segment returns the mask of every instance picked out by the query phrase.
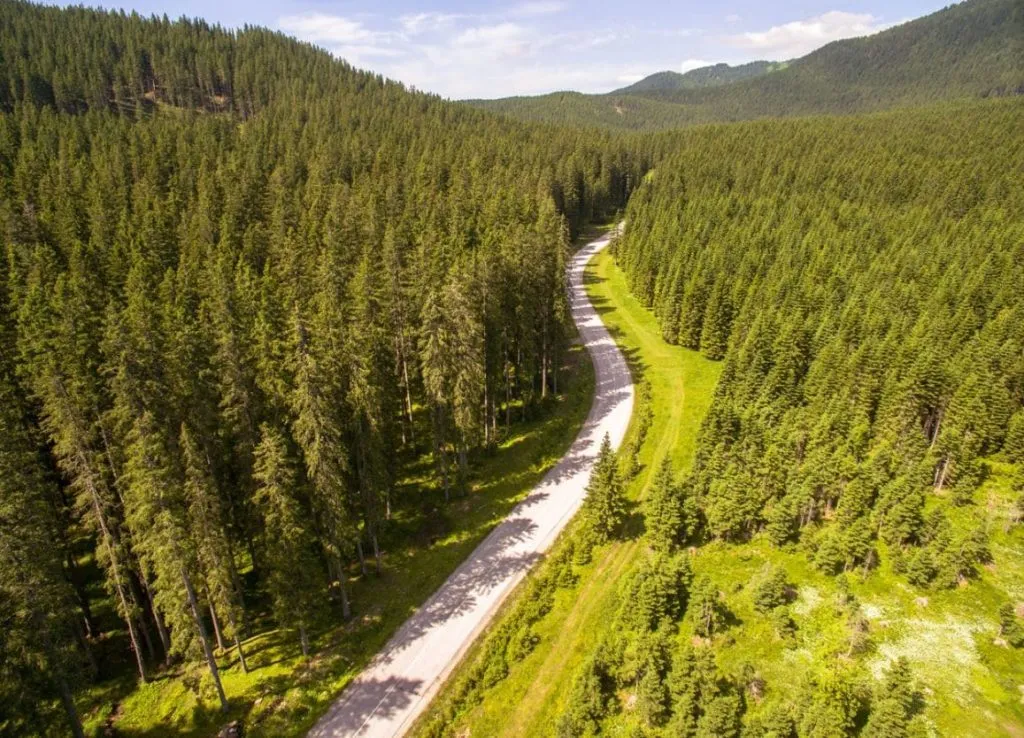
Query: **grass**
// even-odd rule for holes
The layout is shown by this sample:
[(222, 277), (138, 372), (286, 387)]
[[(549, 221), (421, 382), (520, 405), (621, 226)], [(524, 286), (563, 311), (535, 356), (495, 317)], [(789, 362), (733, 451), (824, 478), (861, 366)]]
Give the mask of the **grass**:
[(407, 463), (396, 499), (396, 511), (388, 532), (383, 533), (384, 574), (361, 577), (354, 567), (350, 585), (354, 619), (344, 624), (326, 624), (315, 637), (312, 659), (302, 659), (294, 632), (266, 629), (243, 644), (252, 671), (243, 674), (232, 651), (219, 657), (224, 687), (232, 707), (227, 717), (217, 711), (211, 678), (201, 665), (192, 664), (162, 673), (150, 684), (140, 685), (131, 677), (112, 678), (81, 692), (78, 702), (89, 735), (101, 736), (111, 727), (122, 737), (173, 736), (179, 738), (210, 736), (231, 719), (244, 719), (247, 736), (303, 736), (344, 687), (517, 502), (523, 498), (570, 446), (589, 411), (593, 390), (593, 369), (582, 348), (576, 345), (567, 356), (562, 394), (535, 420), (514, 424), (493, 453), (474, 456), (470, 493), (444, 504), (426, 456)]
[[(886, 561), (867, 577), (849, 576), (849, 585), (870, 623), (868, 644), (862, 654), (847, 657), (849, 632), (846, 615), (837, 605), (840, 590), (837, 580), (814, 569), (800, 549), (780, 550), (759, 537), (746, 544), (707, 543), (691, 552), (694, 571), (712, 578), (732, 615), (732, 626), (714, 639), (720, 668), (736, 676), (751, 664), (767, 684), (765, 696), (752, 712), (796, 696), (804, 680), (820, 670), (849, 665), (868, 687), (896, 657), (907, 656), (926, 697), (924, 724), (933, 736), (1024, 736), (1024, 657), (997, 642), (997, 607), (1005, 601), (1024, 601), (1024, 526), (1010, 526), (1012, 466), (992, 460), (989, 479), (976, 494), (973, 505), (953, 508), (948, 499), (933, 496), (928, 506), (945, 506), (955, 530), (967, 530), (982, 521), (989, 531), (993, 560), (972, 581), (952, 590), (918, 590), (891, 571)], [(618, 585), (644, 554), (642, 539), (617, 542), (597, 551), (592, 562), (580, 570), (577, 586), (559, 591), (553, 608), (535, 628), (540, 642), (524, 660), (510, 666), (509, 675), (459, 712), (450, 732), (459, 736), (550, 736), (567, 698), (574, 677), (605, 634), (615, 612)], [(700, 421), (709, 406), (721, 365), (663, 342), (655, 318), (630, 295), (622, 274), (606, 252), (596, 258), (587, 274), (588, 293), (633, 366), (634, 376), (650, 382), (654, 419), (639, 454), (644, 468), (628, 489), (633, 500), (642, 499), (651, 470), (667, 455), (679, 472), (691, 465)], [(754, 609), (749, 583), (768, 561), (784, 569), (798, 594), (791, 610), (798, 629), (792, 641), (780, 640), (768, 619)], [(623, 708), (605, 721), (603, 733), (628, 736), (637, 723), (636, 715)], [(694, 636), (684, 619), (678, 638), (686, 641)], [(471, 652), (452, 683), (475, 655)], [(431, 710), (445, 699), (447, 688)]]

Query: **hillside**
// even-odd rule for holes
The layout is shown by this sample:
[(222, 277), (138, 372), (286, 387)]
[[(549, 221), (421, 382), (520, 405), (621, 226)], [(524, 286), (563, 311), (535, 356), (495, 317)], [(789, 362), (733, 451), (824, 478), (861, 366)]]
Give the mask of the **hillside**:
[(718, 86), (759, 76), (783, 69), (787, 66), (788, 62), (756, 61), (733, 66), (723, 63), (707, 66), (681, 73), (670, 71), (657, 72), (631, 85), (612, 91), (611, 95), (641, 94), (647, 92), (702, 88)]
[(128, 734), (209, 735), (230, 717), (246, 716), (248, 735), (299, 735), (414, 608), (418, 607), (566, 448), (586, 415), (593, 375), (573, 347), (563, 282), (570, 237), (594, 216), (621, 208), (646, 169), (644, 142), (599, 134), (530, 127), (422, 94), (335, 60), (326, 52), (260, 28), (231, 32), (202, 22), (3, 2), (0, 11), (0, 453), (0, 735)]
[(704, 123), (818, 114), (849, 114), (931, 103), (939, 100), (1014, 95), (1024, 93), (1024, 6), (1015, 0), (970, 0), (868, 37), (833, 42), (773, 73), (725, 85), (685, 89), (650, 89), (601, 95), (558, 95), (473, 102), (477, 107), (528, 120), (553, 121), (636, 129), (658, 129)]

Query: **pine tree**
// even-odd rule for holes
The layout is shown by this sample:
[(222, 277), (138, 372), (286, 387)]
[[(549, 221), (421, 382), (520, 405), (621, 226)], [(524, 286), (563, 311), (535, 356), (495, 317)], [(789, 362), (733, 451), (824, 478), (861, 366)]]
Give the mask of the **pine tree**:
[(762, 569), (757, 578), (753, 590), (753, 597), (755, 609), (762, 614), (768, 613), (778, 607), (787, 604), (789, 597), (789, 586), (785, 572), (782, 568), (766, 564)]
[(266, 532), (265, 544), (268, 572), (268, 586), (271, 593), (275, 618), (282, 627), (293, 626), (298, 629), (303, 656), (309, 656), (309, 629), (319, 607), (319, 565), (312, 553), (313, 540), (303, 523), (304, 518), (297, 497), (298, 476), (282, 433), (265, 423), (261, 428), (261, 439), (256, 451), (255, 477), (258, 483), (257, 502), (263, 514)]
[(681, 488), (674, 483), (671, 463), (666, 456), (656, 474), (645, 502), (645, 521), (648, 537), (654, 549), (664, 552), (671, 552), (677, 548), (687, 533), (684, 521), (684, 511)]
[(707, 576), (701, 576), (695, 581), (691, 590), (688, 611), (694, 626), (694, 630), (698, 635), (709, 638), (721, 629), (725, 622), (725, 608), (720, 599), (718, 590)]
[[(58, 695), (66, 716), (68, 731), (77, 738), (85, 735), (74, 701), (72, 689), (80, 675), (80, 655), (77, 651), (74, 596), (64, 574), (51, 501), (53, 495), (41, 466), (40, 460), (18, 411), (19, 404), (5, 366), (6, 356), (0, 355), (0, 615), (4, 623), (4, 645), (0, 649), (6, 669), (22, 668), (32, 673)], [(12, 717), (7, 726), (16, 729), (19, 707), (31, 712), (37, 708), (29, 702), (21, 705), (5, 703), (5, 712)], [(25, 695), (16, 695), (15, 700), (24, 699)]]
[(193, 646), (193, 637), (197, 638), (215, 686), (222, 711), (226, 712), (229, 706), (221, 683), (219, 670), (207, 632), (194, 582), (198, 571), (198, 560), (195, 541), (189, 532), (184, 483), (172, 452), (148, 410), (134, 422), (129, 433), (126, 464), (127, 491), (126, 502), (127, 519), (133, 530), (133, 545), (147, 570), (153, 574), (156, 590), (155, 603), (170, 624), (172, 650), (185, 656)]
[(618, 465), (612, 450), (609, 437), (605, 435), (587, 487), (587, 493), (582, 507), (581, 516), (587, 528), (589, 536), (594, 543), (601, 544), (613, 539), (617, 534), (625, 518), (627, 510), (625, 497), (618, 471)]
[(179, 443), (182, 450), (185, 482), (185, 503), (188, 509), (188, 520), (191, 534), (194, 540), (199, 567), (204, 576), (212, 617), (220, 635), (220, 629), (216, 612), (227, 618), (227, 636), (233, 639), (243, 671), (248, 671), (241, 641), (245, 613), (243, 596), (229, 536), (226, 531), (226, 522), (221, 498), (216, 488), (216, 482), (193, 437), (186, 425), (182, 425)]

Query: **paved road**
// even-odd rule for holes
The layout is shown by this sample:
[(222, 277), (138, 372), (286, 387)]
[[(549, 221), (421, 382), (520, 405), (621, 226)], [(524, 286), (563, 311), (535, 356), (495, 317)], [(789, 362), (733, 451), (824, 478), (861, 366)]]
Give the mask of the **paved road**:
[(535, 489), (490, 534), (431, 597), (402, 627), (367, 667), (347, 688), (308, 735), (312, 738), (350, 737), (395, 738), (403, 735), (428, 704), (436, 692), (502, 602), (555, 539), (579, 507), (603, 436), (607, 433), (616, 449), (621, 443), (632, 411), (634, 390), (627, 364), (587, 297), (583, 285), (583, 269), (591, 257), (609, 244), (606, 236), (580, 249), (568, 266), (573, 319), (592, 358), (596, 374), (595, 398), (588, 418), (566, 456), (554, 466)]

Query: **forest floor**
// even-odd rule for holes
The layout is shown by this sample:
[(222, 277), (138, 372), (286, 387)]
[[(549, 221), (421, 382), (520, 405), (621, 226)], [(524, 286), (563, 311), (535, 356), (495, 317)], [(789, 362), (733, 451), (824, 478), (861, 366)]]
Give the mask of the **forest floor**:
[[(206, 738), (231, 719), (243, 719), (247, 736), (303, 736), (349, 681), (359, 673), (388, 640), (565, 454), (588, 415), (594, 390), (594, 370), (582, 345), (571, 348), (561, 375), (561, 392), (531, 419), (513, 423), (492, 453), (480, 453), (471, 458), (470, 493), (445, 505), (428, 454), (405, 460), (395, 499), (395, 515), (382, 535), (384, 574), (361, 575), (358, 565), (349, 569), (353, 619), (343, 624), (335, 612), (314, 636), (312, 659), (303, 660), (295, 633), (259, 627), (269, 622), (265, 614), (256, 617), (256, 635), (243, 642), (251, 673), (242, 673), (233, 649), (218, 656), (224, 687), (232, 709), (226, 716), (217, 711), (212, 682), (201, 664), (166, 669), (147, 685), (138, 685), (127, 662), (124, 676), (110, 678), (80, 693), (78, 702), (89, 736)], [(252, 593), (258, 610), (265, 603), (265, 593)]]
[[(766, 682), (766, 693), (753, 710), (796, 696), (804, 677), (823, 668), (852, 668), (866, 681), (878, 676), (893, 659), (906, 655), (924, 691), (926, 722), (934, 736), (1024, 736), (1024, 658), (997, 642), (997, 607), (1002, 601), (1024, 599), (1024, 529), (1008, 525), (1012, 501), (1009, 466), (991, 462), (989, 481), (977, 492), (974, 505), (958, 508), (934, 495), (928, 505), (946, 505), (956, 531), (969, 529), (984, 519), (991, 539), (992, 562), (972, 581), (954, 590), (918, 590), (884, 565), (865, 578), (849, 576), (849, 584), (869, 622), (869, 640), (859, 656), (847, 657), (849, 633), (846, 617), (835, 605), (840, 591), (835, 578), (818, 573), (800, 550), (780, 550), (759, 537), (746, 544), (709, 543), (692, 550), (694, 573), (707, 575), (718, 587), (732, 616), (730, 627), (714, 638), (721, 669), (738, 675), (750, 664)], [(580, 569), (577, 585), (557, 590), (554, 608), (533, 627), (539, 639), (531, 654), (509, 667), (509, 675), (462, 709), (452, 732), (460, 736), (549, 736), (564, 709), (575, 674), (603, 637), (616, 611), (619, 584), (641, 559), (643, 542), (634, 537), (599, 548), (590, 564)], [(633, 501), (643, 499), (651, 473), (668, 454), (678, 474), (691, 466), (699, 425), (709, 406), (722, 365), (664, 342), (654, 316), (633, 298), (610, 253), (593, 260), (587, 292), (631, 361), (637, 379), (650, 381), (653, 420), (639, 455), (644, 467), (628, 487)], [(798, 631), (792, 641), (779, 640), (769, 619), (755, 612), (748, 584), (769, 560), (784, 569), (798, 591), (792, 610)], [(638, 727), (638, 716), (628, 709), (630, 694), (621, 694), (622, 705), (603, 725), (605, 735), (626, 736)], [(694, 637), (684, 620), (679, 637), (684, 640)]]

